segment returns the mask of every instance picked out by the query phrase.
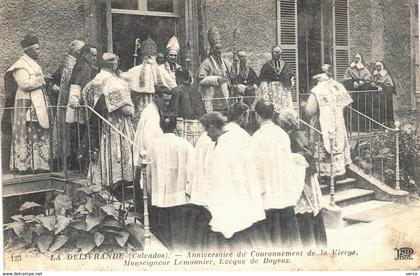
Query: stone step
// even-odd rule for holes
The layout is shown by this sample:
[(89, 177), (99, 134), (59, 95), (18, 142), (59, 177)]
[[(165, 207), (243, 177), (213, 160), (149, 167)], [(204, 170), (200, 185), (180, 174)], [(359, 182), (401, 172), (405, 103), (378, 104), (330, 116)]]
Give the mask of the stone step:
[(78, 178), (76, 179), (70, 179), (69, 182), (76, 184), (78, 184), (82, 186), (88, 186), (92, 185), (91, 181), (87, 179), (82, 178)]
[(374, 200), (370, 200), (365, 202), (355, 204), (342, 208), (342, 215), (345, 220), (356, 214), (370, 210), (380, 207), (383, 207), (387, 205), (393, 204), (393, 202), (385, 201)]
[[(375, 194), (374, 191), (363, 189), (356, 188), (352, 188), (352, 189), (345, 190), (335, 193), (335, 202), (337, 206), (343, 207), (367, 201), (374, 199)], [(323, 196), (323, 202), (324, 204), (328, 204), (330, 199), (330, 196), (331, 195), (327, 194)]]
[[(352, 178), (348, 178), (341, 180), (337, 180), (334, 187), (335, 187), (335, 192), (337, 192), (350, 189), (355, 188), (356, 184), (356, 179)], [(323, 195), (326, 195), (330, 193), (330, 187), (329, 183), (327, 184), (322, 184), (320, 185), (321, 189)]]
[[(398, 203), (388, 202), (390, 204), (382, 204), (376, 203), (376, 207), (366, 209), (361, 211), (343, 215), (343, 219), (346, 221), (355, 223), (358, 222), (362, 222), (367, 223), (375, 221), (382, 219), (386, 219), (393, 216), (398, 215), (402, 213), (407, 213), (411, 212), (415, 209), (419, 210), (420, 207), (403, 204)], [(353, 205), (354, 206), (356, 209), (356, 205)], [(375, 204), (370, 205), (374, 206)]]

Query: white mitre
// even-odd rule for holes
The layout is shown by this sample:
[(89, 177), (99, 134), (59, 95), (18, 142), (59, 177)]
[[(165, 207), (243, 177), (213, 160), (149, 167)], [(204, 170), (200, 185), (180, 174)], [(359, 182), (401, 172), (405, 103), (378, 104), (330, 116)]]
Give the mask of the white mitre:
[(178, 54), (180, 50), (180, 45), (177, 38), (174, 36), (172, 36), (169, 40), (167, 44), (166, 49), (169, 55), (170, 52), (176, 52), (174, 53)]

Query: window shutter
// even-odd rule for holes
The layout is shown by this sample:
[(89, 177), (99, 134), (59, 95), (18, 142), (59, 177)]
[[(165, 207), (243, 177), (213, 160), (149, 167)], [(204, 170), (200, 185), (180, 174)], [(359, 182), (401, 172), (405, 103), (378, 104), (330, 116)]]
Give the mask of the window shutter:
[(295, 75), (295, 86), (291, 89), (292, 97), (294, 102), (298, 102), (299, 98), (298, 91), (299, 80), (297, 66), (298, 62), (297, 27), (297, 0), (277, 0), (277, 31), (278, 43), (282, 49), (282, 57), (292, 68)]
[(349, 11), (348, 0), (332, 0), (333, 14), (333, 53), (335, 73), (335, 79), (340, 82), (343, 80), (344, 74), (348, 66), (349, 62), (350, 49), (349, 44)]

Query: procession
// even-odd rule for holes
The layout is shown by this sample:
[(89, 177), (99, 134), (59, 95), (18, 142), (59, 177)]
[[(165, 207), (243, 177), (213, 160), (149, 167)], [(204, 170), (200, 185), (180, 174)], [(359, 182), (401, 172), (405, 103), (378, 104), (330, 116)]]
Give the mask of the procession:
[[(258, 76), (247, 62), (247, 53), (240, 50), (234, 53), (233, 61), (222, 58), (222, 43), (217, 27), (208, 31), (209, 55), (201, 64), (195, 77), (188, 68), (177, 63), (180, 46), (175, 35), (168, 40), (165, 54), (158, 53), (156, 44), (150, 37), (138, 46), (143, 61), (126, 72), (119, 71), (119, 57), (113, 53), (104, 53), (99, 58), (95, 46), (76, 39), (70, 43), (64, 64), (47, 80), (37, 62), (41, 47), (36, 36), (26, 35), (20, 43), (24, 54), (8, 71), (6, 86), (16, 88), (13, 106), (18, 108), (11, 121), (12, 137), (10, 156), (10, 170), (20, 173), (54, 171), (64, 162), (71, 170), (80, 166), (83, 177), (90, 180), (90, 184), (104, 187), (120, 201), (124, 201), (124, 195), (129, 187), (133, 188), (135, 209), (144, 211), (143, 194), (147, 193), (151, 204), (149, 212), (151, 231), (170, 249), (246, 248), (272, 246), (283, 248), (327, 247), (327, 238), (321, 210), (322, 206), (320, 183), (327, 183), (332, 175), (337, 178), (346, 174), (346, 168), (351, 162), (343, 109), (353, 101), (343, 84), (333, 79), (332, 67), (326, 63), (313, 78), (317, 81), (308, 100), (302, 105), (312, 125), (328, 135), (334, 135), (337, 142), (333, 150), (326, 136), (315, 146), (321, 148), (327, 160), (332, 149), (335, 153), (334, 167), (330, 168), (328, 160), (314, 161), (315, 145), (299, 128), (298, 115), (293, 106), (291, 91), (295, 81), (294, 73), (282, 57), (282, 49), (278, 45), (271, 48), (271, 59), (265, 63)], [(146, 159), (150, 163), (145, 174), (141, 175), (139, 168)], [(139, 178), (146, 178), (149, 186), (144, 190)], [(47, 82), (55, 94), (46, 94)], [(370, 79), (373, 85), (380, 85)]]
[[(396, 106), (408, 100), (407, 77), (397, 63), (398, 51), (383, 49), (388, 41), (382, 37), (382, 45), (356, 43), (350, 48), (349, 22), (349, 1), (335, 0), (335, 5), (309, 0), (276, 0), (276, 32), (255, 31), (259, 25), (270, 28), (267, 22), (258, 21), (256, 27), (235, 23), (226, 24), (222, 17), (214, 19), (212, 9), (223, 10), (217, 1), (161, 1), (160, 6), (153, 1), (116, 1), (97, 0), (98, 4), (85, 4), (83, 27), (75, 32), (63, 32), (73, 27), (60, 27), (60, 46), (56, 47), (50, 33), (36, 27), (17, 31), (19, 44), (9, 48), (16, 52), (4, 71), (4, 85), (1, 112), (2, 176), (5, 244), (43, 253), (66, 251), (76, 254), (97, 253), (110, 244), (125, 250), (145, 250), (150, 240), (171, 252), (224, 252), (248, 250), (264, 255), (259, 250), (284, 250), (323, 249), (348, 250), (336, 247), (338, 231), (407, 212), (404, 205), (417, 196), (415, 168), (417, 148), (412, 148), (416, 134), (405, 130)], [(315, 20), (322, 14), (320, 21), (311, 30), (308, 16)], [(347, 242), (360, 240), (357, 234)], [(207, 10), (200, 6), (202, 2), (208, 3)]]

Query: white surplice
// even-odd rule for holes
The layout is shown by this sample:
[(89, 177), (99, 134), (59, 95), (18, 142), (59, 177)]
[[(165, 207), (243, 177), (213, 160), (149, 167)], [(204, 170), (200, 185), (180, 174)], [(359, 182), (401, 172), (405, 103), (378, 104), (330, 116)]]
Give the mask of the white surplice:
[(285, 131), (271, 121), (267, 121), (262, 124), (259, 130), (255, 132), (251, 138), (250, 147), (253, 159), (256, 165), (259, 186), (263, 192), (264, 209), (281, 209), (296, 205), (303, 190), (305, 175), (307, 164), (302, 155), (291, 153), (290, 138)]
[[(136, 130), (134, 141), (141, 151), (148, 152), (151, 148), (156, 139), (163, 135), (163, 131), (160, 127), (160, 117), (157, 105), (153, 102), (146, 106), (142, 113), (138, 124)], [(141, 163), (140, 152), (136, 147), (135, 151), (134, 158), (135, 165), (140, 165)]]
[(265, 219), (265, 215), (261, 193), (261, 191), (256, 183), (257, 179), (254, 163), (249, 152), (249, 134), (235, 123), (231, 123), (227, 128), (229, 130), (218, 138), (215, 148), (211, 156), (211, 163), (209, 198), (209, 207), (212, 217), (210, 224), (212, 230), (216, 232), (221, 232), (225, 238), (231, 238), (235, 233), (243, 230), (249, 227), (254, 223), (259, 221)]
[(125, 80), (129, 83), (129, 88), (134, 91), (138, 93), (155, 93), (155, 85), (164, 86), (171, 90), (177, 86), (176, 82), (168, 72), (163, 68), (157, 65), (154, 57), (143, 60), (143, 63), (130, 69), (130, 70), (121, 74), (121, 78)]
[[(15, 108), (17, 100), (31, 100), (31, 105), (35, 111), (37, 120), (40, 126), (45, 129), (49, 129), (49, 120), (46, 100), (42, 88), (45, 84), (43, 72), (39, 64), (33, 59), (26, 54), (23, 54), (6, 72), (13, 72), (13, 75), (17, 84), (17, 89), (15, 97)], [(29, 118), (29, 112), (27, 112), (27, 118)]]
[(208, 207), (209, 197), (210, 182), (211, 164), (211, 156), (214, 150), (215, 146), (215, 142), (213, 142), (207, 134), (207, 132), (203, 132), (197, 141), (195, 148), (196, 152), (194, 165), (193, 170), (193, 179), (192, 184), (187, 192), (190, 196), (190, 203), (203, 206)]
[(194, 171), (190, 168), (194, 165), (195, 152), (194, 147), (186, 139), (179, 137), (172, 133), (166, 133), (157, 138), (148, 155), (154, 161), (151, 165), (151, 177), (152, 199), (152, 205), (159, 207), (171, 207), (186, 204), (188, 200), (187, 195), (192, 178), (191, 173)]

